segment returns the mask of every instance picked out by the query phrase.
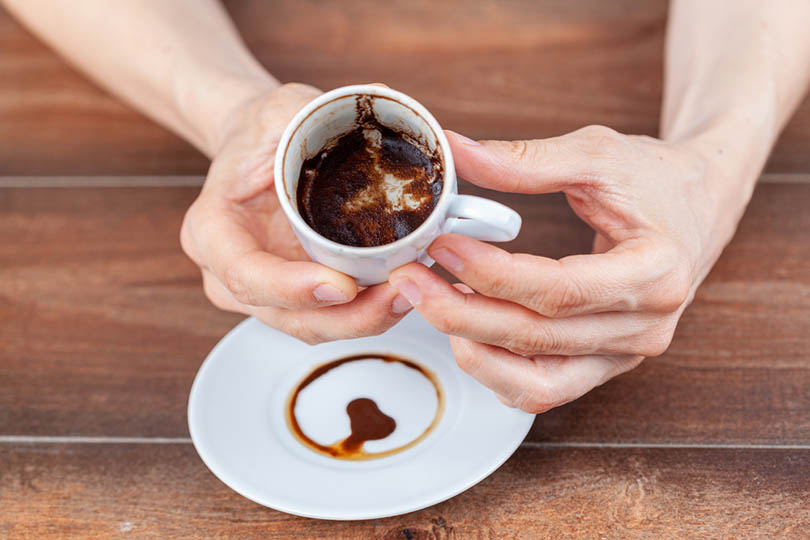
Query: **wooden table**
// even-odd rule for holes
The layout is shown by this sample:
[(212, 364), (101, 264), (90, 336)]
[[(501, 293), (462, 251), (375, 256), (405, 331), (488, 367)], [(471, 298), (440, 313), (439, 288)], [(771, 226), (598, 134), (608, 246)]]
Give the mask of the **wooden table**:
[[(215, 310), (202, 295), (198, 272), (179, 250), (178, 231), (184, 211), (197, 194), (207, 163), (196, 151), (96, 89), (4, 15), (0, 13), (0, 538), (374, 538), (378, 539), (557, 538), (810, 538), (810, 108), (805, 104), (781, 138), (737, 234), (685, 314), (669, 351), (568, 405), (539, 416), (524, 444), (500, 470), (469, 491), (428, 509), (393, 518), (351, 523), (318, 521), (290, 516), (256, 505), (226, 488), (205, 468), (188, 440), (185, 405), (195, 371), (211, 347), (240, 317)], [(282, 80), (301, 80), (327, 88), (355, 82), (383, 81), (420, 99), (446, 127), (477, 137), (543, 137), (598, 122), (626, 132), (656, 134), (666, 5), (663, 0), (463, 2), (318, 2), (241, 0), (227, 3), (254, 52)], [(525, 227), (512, 249), (555, 256), (587, 251), (591, 235), (558, 196), (525, 197), (495, 195), (524, 214)]]

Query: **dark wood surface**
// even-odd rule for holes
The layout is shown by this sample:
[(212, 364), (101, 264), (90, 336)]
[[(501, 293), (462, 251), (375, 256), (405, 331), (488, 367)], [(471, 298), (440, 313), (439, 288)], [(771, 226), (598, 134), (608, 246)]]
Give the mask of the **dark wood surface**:
[[(92, 86), (0, 11), (0, 538), (347, 538), (460, 540), (470, 538), (810, 538), (810, 274), (810, 106), (805, 103), (780, 140), (738, 232), (683, 317), (670, 350), (574, 402), (538, 417), (526, 442), (504, 466), (479, 485), (446, 502), (405, 516), (356, 523), (326, 522), (294, 517), (258, 506), (232, 492), (208, 472), (189, 442), (184, 408), (195, 371), (209, 350), (241, 317), (211, 308), (202, 294), (198, 271), (179, 249), (178, 233), (183, 214), (196, 193), (207, 163), (195, 150)], [(460, 2), (357, 2), (231, 0), (226, 3), (254, 52), (280, 79), (305, 81), (326, 88), (357, 82), (382, 81), (411, 94), (430, 108), (444, 126), (478, 137), (543, 137), (599, 122), (626, 132), (655, 134), (661, 89), (660, 74), (666, 7), (665, 0)], [(510, 249), (558, 257), (588, 250), (591, 234), (558, 196), (527, 197), (486, 193), (516, 208), (524, 216), (525, 228)]]
[[(140, 538), (197, 537), (200, 530), (213, 537), (247, 538), (272, 532), (292, 538), (419, 538), (523, 538), (627, 537), (762, 538), (798, 538), (808, 518), (810, 411), (810, 242), (810, 183), (761, 183), (738, 234), (684, 316), (670, 351), (566, 406), (539, 416), (524, 448), (489, 480), (448, 502), (407, 516), (352, 525), (295, 518), (256, 506), (228, 490), (209, 474), (187, 441), (185, 405), (192, 378), (203, 356), (240, 317), (215, 310), (202, 297), (197, 270), (181, 253), (176, 239), (183, 212), (197, 192), (195, 187), (69, 188), (0, 189), (0, 371), (0, 538), (108, 537), (126, 533)], [(527, 227), (511, 248), (557, 256), (587, 250), (590, 234), (557, 196), (527, 198), (498, 195), (525, 215)], [(134, 437), (140, 442), (117, 445), (115, 437)], [(155, 437), (178, 438), (178, 445), (163, 445)]]
[[(5, 376), (0, 377), (0, 424), (8, 434), (187, 437), (185, 406), (190, 383), (202, 358), (240, 317), (215, 310), (202, 295), (198, 270), (178, 248), (178, 232), (183, 214), (197, 192), (195, 187), (136, 188), (0, 189), (0, 230), (8, 240), (0, 245), (0, 361)], [(536, 441), (667, 442), (795, 444), (810, 441), (810, 270), (810, 183), (779, 184), (761, 183), (736, 236), (683, 317), (670, 350), (573, 403), (538, 417), (529, 439)], [(521, 212), (527, 224), (509, 249), (558, 257), (588, 250), (591, 234), (558, 196), (526, 197), (486, 192)], [(484, 194), (483, 190), (466, 185), (464, 192)]]
[[(444, 126), (478, 138), (532, 138), (556, 135), (593, 123), (605, 124), (624, 132), (656, 135), (661, 94), (662, 53), (667, 0), (498, 1), (493, 0), (432, 2), (421, 0), (331, 2), (310, 0), (230, 0), (225, 2), (250, 47), (279, 80), (308, 82), (324, 89), (355, 83), (381, 81), (408, 93), (426, 105)], [(0, 174), (203, 174), (208, 164), (194, 149), (98, 90), (0, 11)], [(810, 104), (803, 105), (775, 150), (768, 170), (775, 172), (810, 172)]]
[(267, 509), (237, 495), (210, 474), (189, 445), (119, 445), (115, 444), (47, 445), (0, 445), (0, 462), (8, 465), (0, 470), (0, 538), (198, 538), (243, 539), (255, 538), (412, 540), (641, 538), (646, 539), (806, 539), (810, 525), (810, 485), (810, 455), (807, 451), (744, 449), (691, 449), (521, 448), (498, 472), (467, 492), (430, 508), (387, 519), (351, 522), (305, 520)]

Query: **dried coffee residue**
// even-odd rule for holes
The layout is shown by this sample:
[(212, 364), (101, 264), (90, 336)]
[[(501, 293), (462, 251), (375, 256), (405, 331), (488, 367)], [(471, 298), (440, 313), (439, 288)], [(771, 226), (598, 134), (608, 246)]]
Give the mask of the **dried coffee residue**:
[(425, 221), (435, 206), (443, 187), (442, 161), (438, 149), (432, 154), (417, 141), (380, 123), (373, 110), (371, 95), (357, 97), (357, 117), (355, 128), (328, 142), (318, 153), (304, 161), (300, 172), (297, 190), (297, 202), (300, 214), (315, 231), (329, 239), (342, 244), (359, 247), (371, 247), (391, 243), (409, 234)]
[[(413, 446), (425, 438), (439, 422), (444, 408), (444, 397), (437, 376), (431, 371), (415, 362), (392, 355), (362, 354), (343, 358), (321, 365), (308, 374), (294, 389), (287, 402), (286, 415), (288, 426), (295, 437), (306, 446), (318, 452), (335, 458), (347, 460), (366, 460), (388, 456), (402, 451)], [(397, 362), (420, 373), (432, 383), (436, 391), (437, 399), (437, 408), (433, 420), (420, 436), (404, 445), (383, 452), (369, 453), (362, 448), (366, 441), (384, 439), (396, 430), (396, 421), (381, 411), (374, 400), (364, 397), (354, 399), (347, 404), (346, 411), (350, 419), (351, 433), (347, 438), (329, 445), (325, 445), (315, 442), (304, 433), (296, 419), (295, 408), (300, 392), (318, 378), (335, 368), (350, 362), (369, 359), (387, 362)]]

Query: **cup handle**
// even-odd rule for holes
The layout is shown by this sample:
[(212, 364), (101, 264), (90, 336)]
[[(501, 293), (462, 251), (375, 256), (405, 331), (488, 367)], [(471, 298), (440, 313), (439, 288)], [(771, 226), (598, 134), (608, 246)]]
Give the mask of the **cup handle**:
[(521, 216), (509, 207), (495, 201), (471, 195), (455, 195), (449, 206), (447, 216), (455, 219), (451, 220), (447, 232), (465, 235), (482, 241), (503, 242), (510, 241), (516, 238), (520, 230), (522, 222)]

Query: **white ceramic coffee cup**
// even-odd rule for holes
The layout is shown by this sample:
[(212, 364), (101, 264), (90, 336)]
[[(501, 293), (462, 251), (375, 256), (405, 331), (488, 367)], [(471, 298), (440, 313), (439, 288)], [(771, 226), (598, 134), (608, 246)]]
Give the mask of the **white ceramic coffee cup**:
[[(377, 85), (355, 85), (338, 88), (321, 95), (298, 112), (284, 131), (275, 158), (275, 184), (280, 203), (303, 247), (313, 260), (354, 277), (359, 285), (366, 286), (385, 282), (392, 270), (409, 262), (418, 261), (429, 266), (434, 263), (427, 253), (428, 246), (442, 233), (456, 233), (487, 241), (508, 241), (516, 238), (521, 226), (521, 217), (513, 210), (495, 201), (468, 195), (458, 195), (453, 157), (445, 135), (435, 118), (419, 103), (401, 92)], [(353, 129), (357, 119), (357, 96), (371, 96), (371, 104), (376, 117), (381, 124), (408, 135), (433, 152), (438, 148), (443, 164), (443, 189), (432, 212), (422, 224), (408, 235), (392, 243), (374, 247), (357, 247), (340, 244), (324, 237), (311, 228), (300, 215), (297, 204), (297, 186), (302, 163), (320, 151), (328, 141)]]

